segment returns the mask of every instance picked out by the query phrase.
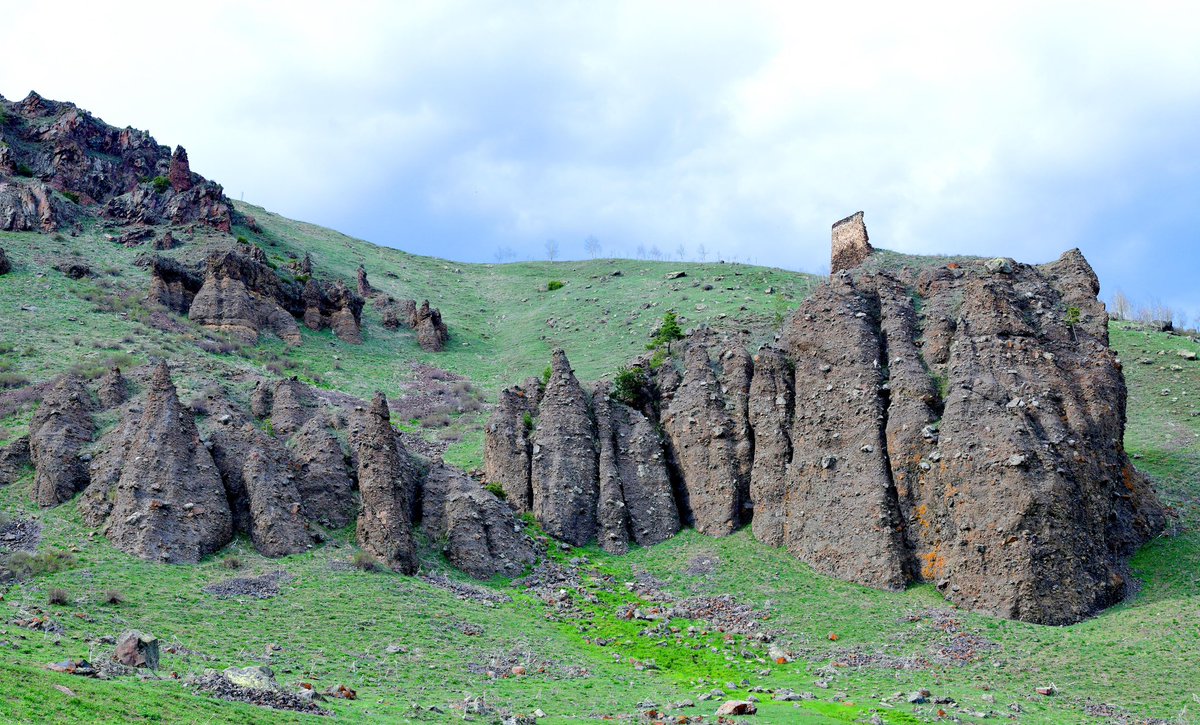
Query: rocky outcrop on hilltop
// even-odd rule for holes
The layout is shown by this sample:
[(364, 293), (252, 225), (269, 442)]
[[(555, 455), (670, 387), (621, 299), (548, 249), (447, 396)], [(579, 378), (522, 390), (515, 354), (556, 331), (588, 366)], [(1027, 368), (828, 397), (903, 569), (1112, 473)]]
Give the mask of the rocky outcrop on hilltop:
[(597, 433), (590, 405), (590, 397), (577, 380), (563, 351), (555, 349), (552, 359), (552, 372), (540, 401), (538, 420), (534, 431), (531, 464), (531, 510), (546, 532), (559, 539), (575, 545), (583, 545), (595, 538), (598, 488)]
[[(1108, 346), (1107, 321), (1095, 275), (1077, 249), (1053, 263), (1035, 266), (999, 259), (891, 271), (873, 259), (860, 213), (834, 225), (834, 274), (787, 321), (777, 343), (753, 355), (705, 334), (694, 334), (684, 347), (681, 370), (672, 361), (652, 372), (641, 410), (614, 402), (603, 384), (589, 400), (558, 353), (551, 383), (540, 402), (506, 390), (485, 432), (485, 475), (520, 493), (526, 454), (531, 455), (532, 512), (549, 532), (574, 544), (595, 538), (611, 552), (671, 535), (679, 525), (667, 514), (635, 526), (638, 491), (657, 491), (655, 513), (663, 514), (667, 500), (679, 503), (679, 518), (709, 535), (727, 535), (747, 518), (757, 539), (788, 550), (823, 573), (870, 586), (895, 590), (915, 581), (929, 582), (960, 607), (1047, 625), (1075, 622), (1121, 599), (1129, 588), (1128, 557), (1163, 526), (1164, 511), (1146, 479), (1133, 468), (1122, 447), (1126, 392), (1119, 362)], [(521, 436), (524, 414), (537, 421), (532, 444)]]
[[(223, 483), (207, 448), (201, 444), (195, 422), (179, 401), (166, 364), (161, 362), (153, 373), (144, 407), (136, 423), (129, 426), (127, 445), (122, 451), (119, 474), (111, 490), (92, 497), (112, 500), (105, 527), (106, 536), (121, 550), (144, 559), (173, 563), (194, 563), (228, 543), (233, 533), (232, 518)], [(99, 480), (91, 486), (104, 485)]]
[(172, 151), (141, 130), (115, 128), (70, 103), (51, 101), (31, 92), (22, 102), (10, 102), (0, 97), (0, 108), (8, 120), (0, 129), (0, 178), (0, 195), (0, 230), (48, 231), (77, 223), (80, 205), (97, 205), (102, 215), (121, 223), (204, 224), (227, 233), (231, 230), (232, 210), (220, 186), (191, 172), (184, 149)]
[(357, 537), (360, 546), (374, 556), (387, 568), (406, 574), (415, 574), (418, 564), (413, 536), (414, 507), (421, 478), (419, 467), (407, 453), (390, 423), (390, 414), (386, 398), (379, 392), (367, 410), (357, 411), (352, 424), (352, 436), (359, 460), (358, 479), (362, 503), (357, 525)]
[(95, 430), (91, 415), (95, 405), (82, 380), (72, 375), (62, 377), (50, 388), (30, 423), (29, 444), (31, 458), (36, 470), (33, 489), (33, 499), (41, 507), (56, 506), (71, 498), (89, 483), (87, 464), (81, 457), (82, 448), (91, 441)]

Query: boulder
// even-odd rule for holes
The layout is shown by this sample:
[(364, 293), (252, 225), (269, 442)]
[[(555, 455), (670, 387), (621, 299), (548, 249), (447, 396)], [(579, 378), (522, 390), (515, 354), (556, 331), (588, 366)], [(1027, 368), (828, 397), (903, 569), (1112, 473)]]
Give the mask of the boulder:
[(4, 249), (0, 247), (0, 275), (8, 274), (12, 269), (11, 263)]
[(736, 700), (732, 700), (724, 703), (718, 708), (715, 714), (718, 718), (722, 717), (743, 716), (755, 715), (757, 711), (756, 705), (752, 701)]
[(533, 435), (531, 468), (532, 512), (548, 534), (574, 545), (582, 545), (595, 538), (597, 528), (596, 513), (598, 489), (597, 434), (590, 407), (590, 397), (582, 388), (574, 375), (564, 351), (558, 349), (553, 352), (551, 377), (547, 383), (539, 407), (538, 423)]
[(275, 678), (273, 671), (267, 666), (249, 666), (244, 668), (231, 667), (224, 670), (222, 674), (227, 681), (234, 685), (251, 690), (278, 692), (282, 689)]
[(390, 423), (390, 413), (383, 393), (377, 393), (368, 410), (355, 412), (352, 434), (359, 460), (358, 480), (362, 503), (357, 525), (357, 538), (359, 545), (390, 569), (406, 574), (415, 574), (418, 564), (413, 537), (413, 509), (421, 471), (404, 449)]
[(159, 648), (159, 641), (156, 637), (134, 630), (125, 633), (118, 639), (113, 659), (124, 666), (138, 668), (147, 668), (153, 670), (158, 668), (160, 655)]
[(112, 504), (107, 519), (106, 534), (116, 547), (139, 558), (167, 563), (194, 563), (228, 543), (232, 535), (232, 519), (223, 484), (207, 448), (202, 445), (192, 415), (180, 404), (165, 361), (155, 368), (148, 386), (144, 409), (132, 425), (119, 476), (110, 494)]
[(679, 498), (681, 516), (701, 533), (712, 536), (723, 536), (734, 532), (740, 521), (741, 511), (739, 468), (734, 449), (734, 427), (705, 347), (698, 339), (687, 346), (685, 352), (685, 371), (668, 407), (663, 412), (662, 424), (681, 486)]
[(34, 502), (43, 507), (56, 506), (68, 500), (88, 485), (88, 465), (80, 458), (82, 448), (91, 442), (95, 430), (91, 415), (95, 405), (82, 380), (71, 374), (59, 378), (46, 394), (30, 423), (29, 444), (30, 456), (36, 470), (32, 493)]

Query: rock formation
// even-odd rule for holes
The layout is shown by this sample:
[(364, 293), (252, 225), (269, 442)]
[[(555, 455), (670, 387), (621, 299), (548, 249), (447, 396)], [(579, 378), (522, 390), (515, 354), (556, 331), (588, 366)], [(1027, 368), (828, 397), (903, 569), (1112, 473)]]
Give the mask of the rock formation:
[(348, 459), (333, 433), (320, 417), (312, 417), (288, 440), (294, 465), (297, 469), (297, 485), (303, 505), (303, 512), (306, 519), (331, 528), (342, 528), (352, 520), (355, 512), (355, 502), (352, 496), (353, 483), (348, 472)]
[(103, 408), (108, 409), (120, 405), (126, 401), (128, 393), (128, 384), (119, 367), (114, 366), (101, 378), (98, 388), (98, 397)]
[(58, 379), (46, 395), (30, 423), (29, 444), (31, 458), (36, 470), (33, 489), (33, 499), (39, 506), (48, 507), (63, 503), (85, 488), (89, 481), (87, 463), (80, 458), (82, 448), (90, 442), (94, 433), (94, 425), (90, 416), (95, 404), (79, 377), (67, 375)]
[(407, 574), (415, 574), (418, 564), (413, 536), (413, 521), (414, 503), (420, 478), (419, 468), (404, 449), (390, 423), (390, 413), (383, 393), (377, 393), (368, 410), (358, 411), (353, 422), (353, 437), (359, 460), (358, 480), (362, 503), (357, 525), (358, 544), (388, 568)]
[(431, 539), (445, 541), (444, 552), (452, 565), (477, 578), (486, 579), (498, 574), (514, 578), (536, 560), (537, 552), (531, 539), (523, 533), (523, 528), (509, 507), (466, 475), (443, 464), (436, 464), (428, 473), (422, 490), (421, 525)]
[(369, 282), (365, 268), (361, 264), (357, 270), (357, 292), (360, 297), (367, 298), (371, 297), (375, 293)]
[(275, 433), (286, 438), (302, 428), (317, 412), (317, 401), (310, 387), (302, 383), (296, 377), (279, 380), (276, 384), (270, 397), (270, 420)]
[(283, 296), (278, 277), (263, 261), (233, 252), (224, 252), (209, 257), (203, 285), (191, 303), (188, 315), (193, 321), (205, 327), (228, 334), (248, 343), (257, 342), (259, 330), (269, 330), (289, 344), (301, 344), (301, 335), (294, 319), (278, 302)]
[[(120, 473), (111, 492), (100, 491), (92, 498), (111, 499), (105, 533), (118, 549), (142, 558), (170, 563), (194, 563), (228, 543), (233, 533), (230, 509), (223, 484), (207, 448), (202, 445), (191, 413), (180, 404), (166, 364), (161, 362), (153, 373), (143, 411), (129, 431), (128, 445), (122, 449)], [(104, 485), (98, 481), (91, 486)]]
[(490, 482), (499, 484), (505, 493), (508, 504), (518, 513), (525, 513), (532, 508), (531, 470), (533, 426), (541, 395), (541, 382), (534, 378), (521, 385), (501, 391), (497, 405), (486, 426), (485, 447), (485, 478)]
[[(653, 371), (645, 405), (638, 411), (613, 400), (602, 384), (589, 401), (559, 351), (550, 383), (540, 402), (520, 387), (505, 391), (485, 433), (485, 467), (488, 480), (501, 483), (519, 511), (529, 489), (533, 513), (550, 534), (576, 545), (597, 537), (601, 546), (615, 552), (670, 536), (679, 526), (668, 503), (679, 503), (678, 517), (710, 536), (731, 533), (750, 511), (755, 538), (787, 550), (826, 574), (874, 587), (897, 590), (916, 580), (933, 583), (951, 602), (978, 611), (1047, 625), (1075, 622), (1121, 599), (1129, 589), (1128, 557), (1163, 526), (1164, 510), (1144, 477), (1133, 468), (1122, 447), (1126, 393), (1119, 362), (1108, 347), (1107, 319), (1094, 273), (1076, 249), (1050, 264), (1031, 267), (1005, 258), (894, 272), (860, 264), (871, 253), (860, 213), (834, 226), (834, 275), (790, 316), (776, 344), (753, 356), (705, 334), (693, 334), (684, 349), (682, 374), (671, 361)], [(645, 493), (653, 492), (654, 516), (637, 521)], [(526, 414), (537, 423), (531, 444), (522, 425)], [(658, 425), (665, 434), (665, 451), (656, 438)]]
[(204, 276), (172, 259), (164, 257), (154, 257), (151, 262), (151, 283), (149, 299), (178, 314), (186, 315), (191, 307), (192, 303), (204, 284)]
[(539, 406), (538, 422), (533, 434), (531, 469), (532, 512), (548, 534), (574, 545), (583, 545), (595, 538), (598, 487), (597, 435), (590, 404), (590, 396), (584, 391), (575, 377), (564, 352), (555, 349), (552, 359), (552, 372)]
[(428, 300), (425, 300), (417, 311), (413, 327), (416, 332), (418, 343), (423, 350), (434, 352), (441, 351), (444, 347), (449, 335), (447, 328), (443, 321), (439, 310), (430, 306)]
[[(0, 108), (9, 119), (2, 134), (12, 142), (0, 147), (0, 174), (28, 176), (32, 181), (0, 181), (0, 229), (49, 231), (76, 223), (78, 204), (97, 204), (105, 216), (123, 223), (201, 223), (229, 233), (233, 214), (220, 186), (189, 171), (186, 154), (180, 147), (173, 156), (169, 148), (159, 145), (147, 132), (112, 127), (72, 104), (50, 101), (33, 92), (21, 102), (11, 103), (0, 98)], [(159, 189), (149, 181), (161, 176), (169, 183)]]
[(29, 440), (29, 436), (22, 436), (0, 449), (0, 486), (11, 485), (23, 469), (31, 463)]
[(12, 269), (11, 263), (3, 248), (0, 248), (0, 275), (8, 274)]

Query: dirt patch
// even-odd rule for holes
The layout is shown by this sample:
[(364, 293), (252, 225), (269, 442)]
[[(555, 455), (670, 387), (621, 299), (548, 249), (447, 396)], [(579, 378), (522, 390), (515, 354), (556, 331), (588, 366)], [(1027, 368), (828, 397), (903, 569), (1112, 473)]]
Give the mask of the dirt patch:
[(13, 519), (0, 528), (0, 551), (11, 552), (22, 551), (32, 553), (36, 551), (41, 539), (42, 524), (36, 521), (24, 519)]
[(473, 662), (466, 665), (467, 672), (499, 679), (538, 675), (552, 679), (572, 679), (591, 676), (586, 668), (575, 666), (563, 667), (552, 661), (541, 658), (531, 651), (511, 650), (488, 654), (482, 662)]
[(421, 574), (419, 578), (426, 583), (434, 587), (454, 594), (458, 599), (466, 601), (485, 602), (494, 605), (506, 603), (513, 601), (510, 596), (492, 591), (483, 587), (452, 580), (443, 573)]
[(900, 670), (920, 670), (928, 667), (929, 663), (925, 658), (918, 656), (899, 656), (876, 652), (869, 652), (858, 649), (852, 649), (834, 656), (832, 662), (835, 667), (854, 669), (866, 668)]
[(682, 572), (689, 576), (696, 577), (705, 576), (714, 573), (721, 562), (719, 557), (714, 554), (697, 554), (690, 559)]
[(267, 599), (280, 595), (279, 585), (288, 581), (293, 577), (282, 570), (255, 577), (235, 578), (211, 584), (203, 588), (203, 592), (221, 599), (242, 598)]
[(330, 715), (330, 712), (322, 709), (315, 703), (296, 694), (280, 691), (251, 689), (235, 685), (218, 673), (211, 672), (188, 681), (196, 694), (207, 694), (227, 701), (247, 703), (272, 709), (293, 711), (316, 715)]

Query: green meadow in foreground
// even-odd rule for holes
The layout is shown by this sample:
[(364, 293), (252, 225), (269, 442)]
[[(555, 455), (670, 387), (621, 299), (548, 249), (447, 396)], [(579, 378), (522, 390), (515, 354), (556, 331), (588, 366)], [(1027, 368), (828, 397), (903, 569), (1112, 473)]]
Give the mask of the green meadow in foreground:
[[(1043, 627), (955, 611), (928, 585), (897, 594), (874, 591), (819, 575), (786, 553), (757, 543), (746, 529), (720, 540), (685, 531), (670, 541), (618, 557), (589, 548), (550, 551), (553, 561), (579, 578), (583, 591), (539, 596), (506, 580), (474, 584), (445, 564), (435, 542), (422, 542), (422, 578), (355, 569), (354, 527), (330, 532), (327, 544), (301, 555), (271, 561), (243, 540), (196, 566), (159, 566), (124, 555), (82, 525), (74, 502), (41, 512), (30, 503), (31, 470), (0, 492), (0, 509), (7, 518), (33, 518), (43, 526), (39, 552), (62, 554), (61, 568), (9, 586), (0, 601), (0, 720), (23, 722), (289, 722), (314, 718), (196, 695), (182, 681), (205, 670), (267, 663), (286, 687), (308, 682), (321, 692), (342, 684), (358, 692), (356, 700), (330, 699), (320, 704), (338, 717), (427, 722), (496, 719), (463, 710), (468, 702), (553, 723), (612, 717), (656, 718), (669, 704), (692, 701), (669, 715), (712, 716), (721, 701), (753, 695), (761, 700), (754, 722), (925, 722), (945, 717), (970, 722), (1016, 717), (1027, 722), (1196, 721), (1200, 701), (1200, 435), (1200, 364), (1175, 354), (1200, 347), (1185, 338), (1112, 323), (1112, 344), (1121, 354), (1130, 390), (1126, 447), (1177, 514), (1167, 534), (1143, 548), (1132, 561), (1141, 588), (1128, 601), (1071, 627)], [(684, 329), (704, 324), (744, 331), (752, 344), (765, 340), (817, 282), (812, 276), (742, 265), (605, 260), (473, 266), (405, 254), (242, 205), (264, 230), (236, 229), (281, 268), (308, 251), (319, 274), (351, 279), (361, 263), (374, 286), (397, 298), (430, 299), (451, 327), (450, 345), (444, 353), (423, 353), (409, 330), (387, 331), (368, 305), (362, 347), (305, 330), (303, 346), (291, 349), (271, 338), (254, 347), (234, 344), (181, 322), (165, 327), (141, 302), (149, 279), (134, 250), (106, 243), (99, 228), (71, 236), (0, 233), (16, 269), (0, 282), (0, 365), (8, 387), (45, 380), (72, 367), (89, 374), (115, 361), (129, 367), (163, 355), (183, 365), (177, 379), (184, 400), (216, 379), (244, 401), (246, 373), (290, 375), (363, 397), (379, 388), (399, 398), (418, 377), (417, 362), (467, 377), (489, 404), (501, 388), (542, 371), (553, 347), (564, 347), (581, 380), (596, 381), (644, 350), (652, 328), (667, 310), (677, 311)], [(80, 657), (100, 663), (113, 649), (100, 641), (133, 628), (151, 633), (163, 643), (158, 673), (104, 681), (50, 672), (45, 664)], [(688, 620), (657, 621), (631, 615), (666, 596), (734, 610), (757, 621), (791, 657), (779, 662), (766, 642)], [(447, 410), (448, 421), (396, 421), (421, 435), (449, 444), (447, 461), (469, 469), (481, 464), (483, 410)], [(203, 590), (230, 579), (275, 574), (279, 593), (271, 598), (219, 597)], [(0, 444), (24, 432), (33, 408), (17, 406), (0, 419)], [(75, 282), (52, 268), (64, 255), (84, 258), (99, 276)], [(755, 687), (809, 693), (813, 699), (780, 702)], [(208, 242), (201, 237), (170, 254), (200, 259)], [(49, 631), (16, 624), (37, 618), (54, 622)], [(475, 587), (462, 598), (446, 581)], [(49, 604), (52, 590), (63, 590), (65, 603)], [(910, 695), (924, 689), (926, 702), (909, 703)]]

